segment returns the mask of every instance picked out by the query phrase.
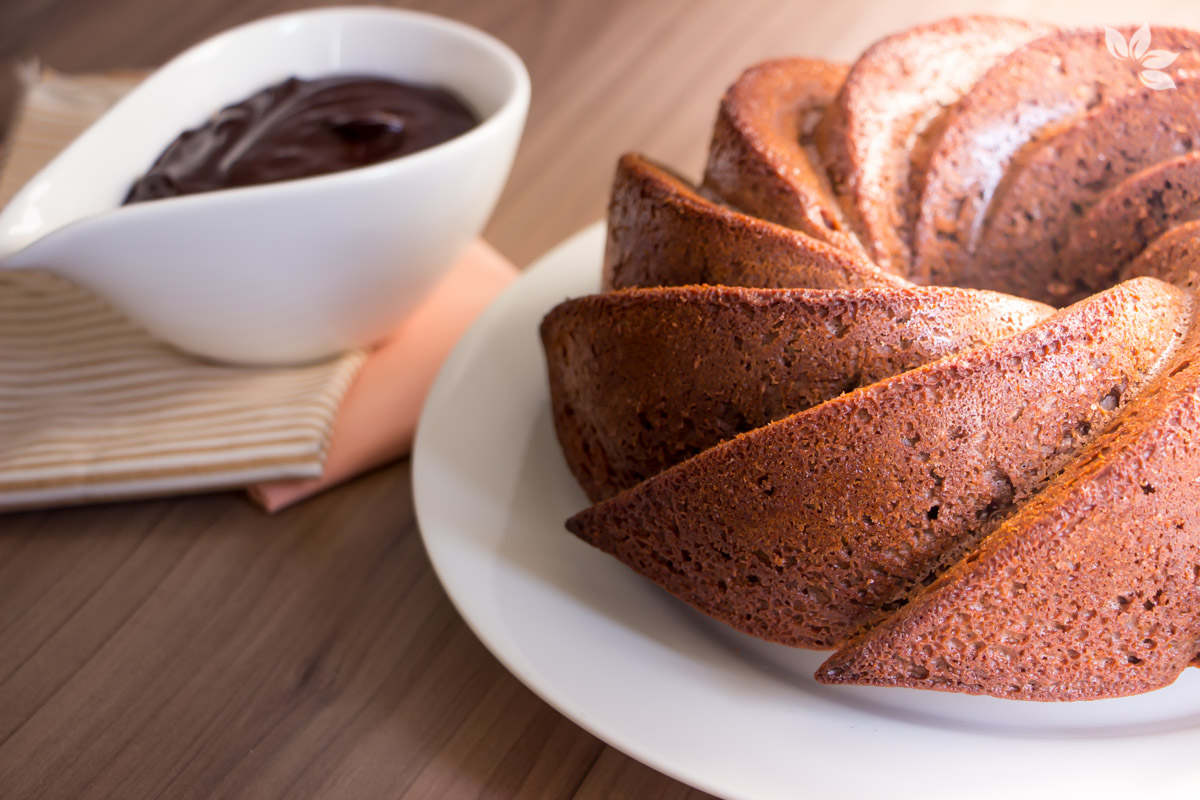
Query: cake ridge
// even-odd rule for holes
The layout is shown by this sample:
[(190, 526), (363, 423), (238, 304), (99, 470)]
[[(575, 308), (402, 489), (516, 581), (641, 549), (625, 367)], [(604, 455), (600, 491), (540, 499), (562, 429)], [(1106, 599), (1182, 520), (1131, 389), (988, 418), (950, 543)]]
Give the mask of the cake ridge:
[[(567, 527), (713, 616), (754, 635), (798, 646), (831, 647), (900, 601), (958, 547), (970, 530), (1035, 490), (1131, 397), (1174, 337), (1174, 326), (1158, 324), (1183, 312), (1178, 291), (1154, 279), (1142, 278), (1122, 284), (990, 345), (956, 354), (865, 387), (722, 443), (574, 516)], [(1043, 392), (1073, 377), (1078, 395), (1049, 405), (1029, 403), (1012, 418), (1002, 402), (1007, 378)], [(716, 546), (721, 558), (680, 582), (679, 571), (694, 551)], [(1015, 425), (1032, 435), (1037, 464), (1025, 439), (1007, 442), (997, 434)], [(1046, 424), (1059, 418), (1059, 406), (1074, 408), (1067, 434)], [(904, 413), (932, 403), (942, 408), (939, 418)], [(1102, 333), (1091, 329), (1099, 319), (1109, 320)], [(787, 598), (771, 594), (789, 586)]]
[(681, 177), (637, 154), (629, 153), (620, 158), (614, 178), (602, 280), (603, 289), (668, 285), (715, 284), (768, 288), (837, 288), (912, 285), (884, 271), (863, 257), (815, 239), (802, 232), (725, 207), (699, 193)]
[(740, 211), (802, 232), (831, 245), (864, 256), (863, 249), (843, 219), (836, 202), (831, 202), (827, 176), (813, 164), (806, 149), (814, 119), (820, 118), (847, 74), (845, 65), (812, 59), (790, 58), (763, 62), (744, 71), (722, 98), (714, 127), (702, 184), (705, 191)]

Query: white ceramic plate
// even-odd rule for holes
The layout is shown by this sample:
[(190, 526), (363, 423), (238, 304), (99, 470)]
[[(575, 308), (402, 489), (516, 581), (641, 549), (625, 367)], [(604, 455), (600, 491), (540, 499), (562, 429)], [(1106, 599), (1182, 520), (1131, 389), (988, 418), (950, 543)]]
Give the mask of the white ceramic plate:
[(563, 520), (588, 504), (564, 463), (553, 432), (538, 325), (545, 312), (563, 299), (597, 291), (604, 234), (599, 224), (585, 230), (541, 259), (482, 316), (448, 360), (426, 404), (415, 447), (414, 482), (418, 520), (434, 567), (454, 603), (481, 640), (518, 678), (568, 717), (610, 744), (667, 774), (727, 798), (941, 797), (1188, 798), (1200, 797), (1200, 670), (1190, 669), (1173, 687), (1140, 697), (1072, 704), (1036, 704), (911, 690), (820, 686), (811, 677), (823, 655), (763, 643), (710, 620), (564, 531)]

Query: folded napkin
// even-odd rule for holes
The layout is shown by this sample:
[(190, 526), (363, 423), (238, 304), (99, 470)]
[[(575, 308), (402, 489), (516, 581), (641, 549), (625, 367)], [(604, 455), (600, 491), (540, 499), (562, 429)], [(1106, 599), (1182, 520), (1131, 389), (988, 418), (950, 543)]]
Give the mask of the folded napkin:
[(319, 477), (263, 483), (251, 488), (251, 496), (270, 511), (279, 510), (323, 489), (406, 454), (411, 448), (417, 420), (426, 396), (443, 361), (472, 322), (518, 274), (514, 266), (487, 243), (477, 240), (454, 268), (435, 287), (429, 296), (389, 340), (370, 354), (346, 396), (337, 417), (323, 473)]
[[(422, 401), (442, 360), (479, 311), (515, 277), (515, 268), (487, 245), (478, 241), (391, 339), (371, 353), (353, 352), (320, 364), (280, 369), (229, 367), (198, 361), (158, 342), (85, 289), (45, 272), (0, 272), (0, 510), (250, 486), (250, 495), (271, 511), (407, 453)], [(28, 71), (23, 105), (3, 153), (6, 158), (0, 178), (0, 207), (59, 150), (138, 81), (139, 75), (68, 76)]]

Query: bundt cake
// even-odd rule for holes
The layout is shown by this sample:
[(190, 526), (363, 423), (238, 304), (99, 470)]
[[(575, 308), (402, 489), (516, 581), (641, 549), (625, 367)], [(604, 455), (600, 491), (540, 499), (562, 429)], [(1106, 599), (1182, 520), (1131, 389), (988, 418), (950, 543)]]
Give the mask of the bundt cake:
[[(1168, 685), (1200, 654), (1200, 324), (1195, 316), (1200, 249), (1200, 34), (1172, 29), (1143, 29), (1111, 32), (1131, 40), (1131, 58), (1110, 55), (1103, 30), (1058, 30), (1039, 23), (971, 16), (933, 23), (881, 40), (850, 67), (803, 59), (771, 61), (748, 70), (722, 99), (703, 180), (697, 185), (635, 154), (620, 159), (611, 197), (602, 294), (564, 301), (541, 322), (554, 423), (567, 463), (594, 504), (566, 521), (567, 529), (699, 609), (739, 630), (792, 646), (835, 649), (816, 675), (823, 682), (902, 686), (1037, 700), (1093, 699), (1138, 693)], [(1151, 61), (1169, 69), (1175, 88), (1150, 88), (1140, 71)]]

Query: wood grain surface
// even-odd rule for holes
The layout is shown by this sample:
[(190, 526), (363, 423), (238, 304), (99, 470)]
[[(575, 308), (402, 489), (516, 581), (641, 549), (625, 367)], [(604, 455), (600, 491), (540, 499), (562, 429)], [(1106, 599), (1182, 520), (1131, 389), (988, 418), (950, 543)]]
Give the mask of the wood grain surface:
[[(267, 517), (236, 493), (0, 516), (0, 798), (696, 798), (705, 796), (612, 750), (550, 709), (506, 672), (468, 631), (435, 580), (415, 529), (409, 463), (401, 462), (277, 516)], [(486, 235), (521, 266), (603, 212), (613, 163), (620, 152), (637, 149), (694, 176), (699, 172), (719, 94), (743, 67), (767, 57), (798, 54), (848, 60), (881, 35), (920, 21), (973, 10), (1036, 17), (1066, 24), (1175, 23), (1200, 28), (1200, 5), (1186, 2), (1016, 2), (683, 0), (431, 0), (408, 4), (478, 25), (510, 43), (528, 63), (535, 91), (528, 126), (513, 175)], [(195, 41), (243, 21), (312, 3), (283, 0), (0, 0), (0, 108), (8, 109), (15, 95), (10, 66), (29, 55), (66, 72), (154, 66)]]

